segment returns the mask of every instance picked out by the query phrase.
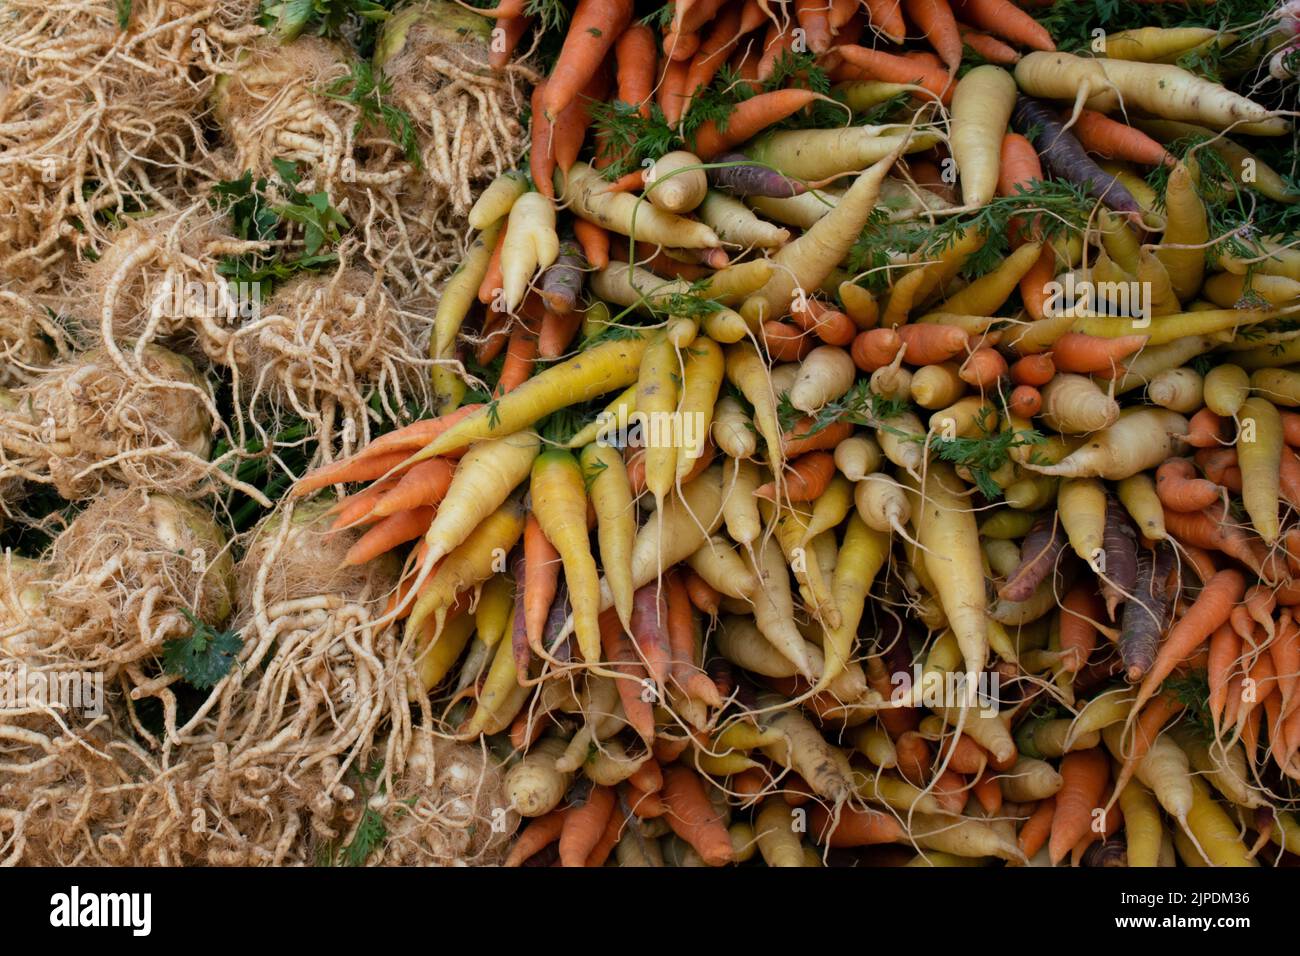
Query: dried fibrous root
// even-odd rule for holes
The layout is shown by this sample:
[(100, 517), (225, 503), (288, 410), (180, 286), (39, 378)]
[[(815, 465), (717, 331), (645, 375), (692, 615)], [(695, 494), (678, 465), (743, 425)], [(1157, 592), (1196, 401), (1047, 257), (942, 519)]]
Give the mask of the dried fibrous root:
[(504, 792), (502, 768), (483, 743), (455, 742), (419, 732), (413, 737), (404, 772), (388, 790), (371, 798), (369, 805), (385, 822), (386, 837), (382, 849), (369, 862), (380, 865), (493, 865), (502, 861), (519, 820)]
[[(25, 588), (38, 590), (42, 614), (33, 615), (28, 630), (11, 638), (6, 646), (30, 669), (100, 672), (106, 682), (122, 682), (132, 698), (159, 696), (169, 723), (174, 723), (175, 700), (168, 688), (176, 677), (160, 675), (158, 659), (167, 640), (189, 635), (193, 629), (190, 614), (216, 629), (227, 621), (233, 609), (233, 562), (224, 533), (208, 511), (194, 503), (163, 494), (118, 488), (106, 491), (76, 517), (55, 540), (41, 566), (41, 573), (24, 582)], [(152, 744), (153, 736), (139, 726), (136, 732)]]
[[(253, 766), (274, 766), (295, 777), (327, 763), (336, 768), (329, 785), (342, 784), (346, 776), (381, 759), (390, 773), (399, 771), (412, 731), (407, 689), (418, 684), (412, 664), (399, 650), (399, 629), (379, 621), (396, 582), (397, 563), (380, 561), (357, 567), (344, 565), (345, 554), (360, 532), (353, 530), (329, 533), (328, 500), (286, 505), (255, 528), (235, 572), (239, 601), (233, 622), (245, 641), (236, 664), (174, 737), (184, 748), (217, 740), (228, 744), (230, 769), (237, 771)], [(376, 754), (377, 740), (386, 750)]]
[(20, 386), (31, 382), (57, 357), (66, 355), (69, 347), (65, 331), (36, 297), (8, 288), (0, 287), (0, 388)]
[(426, 0), (403, 9), (386, 22), (376, 49), (375, 63), (391, 86), (393, 102), (411, 116), (418, 130), (423, 178), (428, 199), (436, 203), (447, 202), (458, 217), (466, 215), (474, 199), (474, 185), (515, 165), (524, 147), (526, 133), (520, 121), (526, 101), (525, 66), (496, 71), (489, 66), (492, 22), (452, 2)]
[(256, 8), (256, 0), (134, 0), (125, 30), (117, 24), (122, 5), (108, 0), (11, 0), (0, 25), (0, 273), (40, 284), (48, 269), (62, 259), (99, 251), (108, 241), (114, 219), (146, 209), (172, 210), (190, 194), (209, 159), (201, 119), (217, 73), (230, 71), (236, 46), (262, 31), (248, 28)]
[(137, 361), (148, 344), (161, 343), (180, 351), (188, 351), (201, 327), (226, 325), (252, 314), (256, 306), (256, 290), (237, 290), (217, 271), (221, 258), (263, 248), (265, 244), (235, 240), (228, 233), (225, 216), (202, 199), (178, 210), (134, 219), (114, 234), (100, 256), (82, 267), (72, 311), (85, 327), (85, 337), (91, 341), (124, 343), (130, 341)]
[(0, 394), (0, 482), (16, 480), (52, 485), (66, 500), (80, 500), (97, 494), (114, 482), (170, 493), (196, 496), (210, 491), (218, 481), (237, 486), (264, 500), (260, 492), (245, 487), (208, 459), (217, 412), (209, 384), (189, 360), (156, 345), (147, 345), (136, 354), (126, 354), (113, 341), (55, 365), (28, 385)]
[(328, 274), (302, 276), (281, 286), (263, 306), (259, 317), (227, 333), (210, 329), (204, 344), (214, 362), (230, 366), (242, 445), (245, 429), (252, 429), (257, 439), (270, 446), (282, 418), (297, 417), (310, 426), (325, 458), (350, 453), (370, 440), (371, 423), (379, 417), (370, 402), (377, 400), (386, 418), (400, 420), (410, 405), (423, 406), (428, 398), (428, 378), (424, 353), (431, 321), (429, 310), (402, 307), (385, 284), (383, 274), (348, 266), (349, 248), (343, 248), (337, 270)]

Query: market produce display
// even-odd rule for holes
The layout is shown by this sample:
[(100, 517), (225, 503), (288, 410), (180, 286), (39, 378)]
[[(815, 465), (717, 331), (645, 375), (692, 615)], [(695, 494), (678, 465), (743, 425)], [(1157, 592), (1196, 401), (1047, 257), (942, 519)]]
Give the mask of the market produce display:
[(235, 2), (14, 0), (0, 29), (0, 863), (104, 865), (907, 866), (1284, 866), (1300, 857), (1300, 143), (1300, 5), (1266, 0), (1116, 4), (1106, 0), (588, 0)]

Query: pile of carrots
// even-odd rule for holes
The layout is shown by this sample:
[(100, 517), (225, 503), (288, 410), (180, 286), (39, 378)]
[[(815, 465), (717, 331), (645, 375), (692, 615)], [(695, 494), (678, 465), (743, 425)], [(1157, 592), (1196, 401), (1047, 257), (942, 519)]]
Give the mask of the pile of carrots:
[[(457, 736), (486, 740), (507, 764), (506, 791), (523, 820), (510, 865), (823, 865), (1277, 865), (1300, 847), (1300, 522), (1300, 235), (1252, 236), (1248, 251), (1213, 233), (1208, 181), (1251, 204), (1296, 203), (1294, 180), (1257, 159), (1250, 144), (1295, 134), (1277, 110), (1173, 63), (1189, 51), (1243, 41), (1208, 30), (1153, 27), (1106, 36), (1103, 55), (1059, 52), (1034, 10), (1002, 0), (683, 0), (637, 20), (629, 0), (579, 0), (552, 68), (533, 93), (529, 158), (478, 197), (465, 258), (443, 292), (431, 341), (436, 413), (302, 479), (293, 495), (348, 485), (333, 509), (335, 527), (367, 527), (347, 560), (357, 564), (401, 548), (406, 570), (391, 606), (428, 692)], [(493, 14), (522, 34), (523, 5), (503, 3)], [(1267, 62), (1273, 40), (1254, 38), (1256, 61)], [(642, 419), (641, 435), (604, 427)]]

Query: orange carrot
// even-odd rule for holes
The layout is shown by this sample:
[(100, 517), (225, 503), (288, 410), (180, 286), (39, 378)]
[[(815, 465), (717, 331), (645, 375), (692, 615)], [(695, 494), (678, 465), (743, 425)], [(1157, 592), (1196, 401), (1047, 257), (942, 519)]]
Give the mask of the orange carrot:
[(559, 314), (548, 311), (544, 316), (537, 344), (538, 355), (541, 359), (551, 361), (563, 356), (580, 328), (583, 318), (581, 312), (575, 311)]
[(479, 334), (479, 340), (475, 346), (475, 357), (480, 365), (486, 366), (495, 360), (508, 343), (511, 323), (511, 317), (503, 312), (499, 312), (489, 307)]
[(942, 69), (936, 69), (923, 61), (855, 45), (845, 45), (836, 48), (845, 62), (865, 72), (869, 78), (892, 83), (918, 84), (938, 96), (944, 104), (950, 102), (954, 86), (951, 76)]
[(655, 739), (653, 707), (643, 694), (642, 680), (646, 677), (646, 671), (632, 642), (623, 631), (615, 610), (611, 608), (601, 614), (599, 619), (603, 652), (610, 663), (610, 669), (623, 675), (616, 682), (620, 698), (628, 724), (649, 744)]
[[(814, 501), (824, 493), (835, 473), (834, 459), (828, 451), (815, 451), (786, 462), (783, 498), (790, 502)], [(757, 487), (755, 497), (775, 500), (777, 490), (774, 482), (769, 482)]]
[(684, 86), (683, 113), (687, 110), (693, 97), (712, 82), (714, 76), (725, 62), (730, 49), (737, 43), (741, 34), (741, 10), (734, 6), (725, 8), (714, 22), (708, 36), (704, 39), (689, 65)]
[(973, 793), (986, 815), (991, 816), (998, 814), (1002, 807), (1003, 799), (1001, 788), (996, 775), (987, 771), (974, 782), (971, 789)]
[(803, 29), (808, 47), (814, 54), (822, 54), (830, 48), (832, 41), (832, 30), (830, 20), (830, 8), (828, 0), (795, 0), (794, 11), (799, 27)]
[(1045, 246), (1035, 262), (1019, 281), (1019, 290), (1027, 311), (1034, 320), (1039, 320), (1045, 317), (1049, 294), (1047, 287), (1056, 275), (1055, 253), (1050, 246)]
[(1282, 418), (1284, 443), (1293, 447), (1300, 447), (1300, 413), (1291, 412), (1279, 409)]
[(982, 58), (990, 62), (1005, 65), (1015, 64), (1020, 58), (1019, 54), (1012, 48), (998, 39), (987, 34), (975, 30), (959, 22), (957, 26), (962, 42)]
[(623, 33), (616, 42), (614, 51), (617, 68), (617, 95), (619, 100), (637, 108), (639, 115), (648, 119), (651, 114), (652, 99), (656, 76), (658, 52), (653, 30), (648, 25), (633, 22)]
[(1046, 354), (1024, 356), (1010, 366), (1009, 373), (1012, 380), (1015, 384), (1039, 387), (1046, 385), (1055, 376), (1056, 368), (1051, 356)]
[(498, 5), (494, 8), (480, 8), (472, 6), (460, 0), (456, 0), (461, 5), (479, 15), (493, 19), (509, 19), (518, 17), (523, 15), (525, 6), (524, 0), (498, 0)]
[(901, 734), (895, 742), (897, 768), (902, 776), (912, 784), (919, 786), (925, 782), (930, 773), (931, 757), (929, 742), (919, 733), (910, 731)]
[(900, 0), (864, 0), (871, 26), (893, 43), (902, 43), (906, 35), (906, 28), (902, 13)]
[(658, 582), (653, 582), (635, 590), (631, 622), (632, 640), (656, 685), (662, 688), (667, 684), (673, 666), (673, 652), (667, 626), (667, 613), (661, 589)]
[(540, 654), (545, 624), (557, 591), (559, 575), (562, 566), (558, 552), (546, 537), (536, 517), (530, 513), (526, 522), (524, 534), (524, 558), (526, 569), (524, 592), (524, 618), (528, 647), (535, 653)]
[(962, 734), (943, 742), (938, 757), (940, 761), (947, 760), (949, 767), (958, 773), (972, 775), (980, 775), (989, 763), (988, 753), (966, 734)]
[(538, 352), (538, 338), (521, 322), (511, 334), (505, 360), (493, 393), (494, 398), (499, 397), (522, 384), (531, 376)]
[(1008, 398), (1008, 410), (1013, 414), (1022, 418), (1032, 418), (1040, 413), (1043, 400), (1039, 389), (1029, 385), (1020, 385), (1013, 389)]
[(965, 352), (968, 345), (968, 334), (959, 328), (935, 323), (916, 323), (901, 326), (894, 330), (907, 348), (904, 359), (908, 365), (919, 366), (943, 363)]
[(1050, 796), (1038, 802), (1033, 812), (1021, 827), (1018, 838), (1020, 848), (1027, 858), (1031, 858), (1037, 854), (1049, 837), (1055, 810), (1055, 796)]
[(704, 701), (709, 707), (721, 707), (722, 699), (713, 683), (695, 662), (696, 647), (695, 626), (690, 598), (684, 577), (676, 568), (665, 575), (664, 588), (666, 611), (666, 626), (671, 658), (670, 677), (689, 696)]
[(961, 63), (962, 53), (962, 41), (952, 9), (947, 0), (904, 0), (904, 8), (908, 18), (920, 28), (949, 71), (955, 71)]
[(299, 497), (329, 485), (369, 481), (382, 477), (401, 465), (410, 457), (410, 452), (399, 450), (361, 457), (357, 456), (323, 466), (311, 472), (295, 483), (290, 493), (292, 497)]
[(436, 457), (418, 463), (402, 476), (395, 486), (378, 502), (371, 513), (374, 517), (384, 517), (399, 511), (422, 506), (436, 506), (442, 499), (451, 483), (455, 466), (447, 459)]
[(893, 362), (902, 344), (902, 340), (897, 330), (890, 328), (878, 328), (858, 333), (851, 346), (850, 354), (858, 368), (867, 372), (872, 372)]
[(1133, 775), (1139, 763), (1146, 757), (1158, 736), (1169, 720), (1184, 710), (1184, 706), (1174, 695), (1166, 693), (1158, 696), (1137, 713), (1132, 736), (1128, 743), (1120, 772), (1115, 781), (1114, 790), (1116, 794), (1122, 791)]
[(1293, 700), (1297, 686), (1300, 686), (1300, 628), (1289, 611), (1284, 610), (1280, 615), (1276, 628), (1275, 637), (1270, 646), (1281, 697), (1283, 713), (1289, 715), (1293, 708)]
[(807, 299), (801, 308), (791, 307), (791, 317), (798, 326), (806, 331), (814, 333), (826, 344), (840, 346), (848, 346), (858, 333), (857, 325), (844, 313), (834, 309), (815, 299)]
[(1049, 857), (1053, 865), (1059, 863), (1088, 832), (1093, 819), (1093, 810), (1099, 806), (1109, 775), (1109, 757), (1099, 746), (1086, 750), (1069, 752), (1062, 758), (1059, 770), (1063, 782), (1056, 796), (1049, 841)]
[(732, 860), (733, 850), (729, 832), (709, 800), (699, 776), (688, 767), (679, 764), (665, 768), (662, 796), (669, 808), (666, 818), (674, 833), (693, 847), (707, 864), (713, 866), (724, 865)]
[(649, 760), (642, 763), (638, 768), (627, 780), (628, 784), (648, 793), (656, 793), (662, 789), (663, 783), (662, 769), (656, 761)]
[[(543, 107), (546, 90), (546, 81), (542, 80), (534, 89), (531, 95), (530, 144), (529, 166), (531, 177), (537, 190), (549, 198), (554, 198), (553, 174), (556, 166), (552, 123)], [(479, 292), (480, 301), (487, 303), (491, 298), (484, 299), (484, 288), (493, 271), (494, 262), (499, 272), (500, 253), (507, 230), (501, 229), (489, 268)], [(498, 281), (488, 288), (499, 288), (502, 282)]]
[(783, 89), (757, 95), (737, 104), (727, 120), (725, 132), (721, 131), (713, 120), (705, 123), (694, 133), (694, 153), (707, 162), (729, 149), (752, 138), (767, 127), (794, 114), (818, 99), (818, 94), (808, 90), (796, 89)]
[(785, 30), (785, 24), (773, 21), (768, 29), (757, 68), (757, 78), (761, 81), (767, 81), (773, 73), (777, 62), (792, 51), (796, 35), (793, 30)]
[(594, 269), (603, 269), (609, 264), (610, 235), (603, 227), (580, 218), (575, 217), (572, 223), (575, 235), (590, 266)]
[(1245, 578), (1237, 570), (1227, 569), (1216, 573), (1204, 586), (1196, 599), (1183, 616), (1168, 632), (1153, 664), (1143, 680), (1134, 707), (1134, 712), (1140, 712), (1140, 708), (1153, 697), (1158, 687), (1173, 671), (1176, 666), (1192, 655), (1218, 627), (1228, 620), (1233, 606), (1241, 599), (1245, 589)]
[[(503, 228), (499, 231), (488, 266), (478, 290), (478, 298), (481, 303), (489, 306), (498, 299), (504, 282), (501, 266), (501, 256), (507, 229)], [(534, 167), (533, 172), (534, 177), (542, 174)]]
[(389, 515), (367, 530), (351, 547), (344, 558), (344, 565), (357, 565), (362, 564), (404, 543), (420, 537), (427, 531), (433, 519), (435, 509), (425, 506), (402, 511)]
[(1279, 466), (1279, 479), (1281, 496), (1294, 507), (1300, 508), (1300, 460), (1292, 449), (1284, 448), (1280, 457)]
[(366, 519), (374, 519), (373, 510), (376, 504), (390, 491), (396, 487), (401, 479), (388, 479), (375, 482), (359, 492), (340, 499), (327, 513), (337, 515), (329, 530), (335, 531), (356, 525)]
[(993, 387), (1008, 371), (1007, 363), (998, 351), (990, 347), (982, 347), (972, 351), (960, 367), (958, 374), (960, 379), (977, 388), (984, 389)]
[(690, 65), (688, 60), (669, 60), (664, 67), (657, 94), (658, 104), (669, 126), (676, 126), (684, 111), (686, 103), (687, 87)]
[(1197, 477), (1194, 466), (1187, 459), (1176, 458), (1165, 461), (1156, 469), (1155, 484), (1157, 495), (1164, 507), (1175, 511), (1186, 512), (1200, 511), (1212, 505), (1221, 498), (1222, 489), (1213, 482)]
[(1173, 164), (1173, 158), (1160, 143), (1141, 131), (1093, 110), (1083, 109), (1071, 131), (1087, 150), (1109, 159), (1128, 161), (1151, 166)]
[(1089, 374), (1112, 368), (1124, 358), (1140, 350), (1146, 343), (1148, 335), (1135, 335), (1106, 338), (1079, 333), (1067, 332), (1054, 343), (1052, 357), (1057, 369), (1070, 373)]
[(1105, 608), (1092, 580), (1087, 580), (1074, 585), (1063, 598), (1059, 626), (1059, 640), (1062, 664), (1069, 673), (1077, 673), (1087, 661), (1096, 645), (1097, 635), (1096, 623), (1104, 618)]
[(837, 848), (848, 848), (906, 841), (906, 835), (899, 821), (892, 815), (878, 810), (858, 809), (846, 804), (838, 808), (838, 815), (833, 815), (830, 809), (818, 802), (811, 810), (809, 817), (810, 832), (818, 843)]
[(818, 450), (832, 450), (853, 434), (853, 425), (845, 421), (836, 421), (809, 435), (810, 431), (817, 422), (813, 417), (805, 417), (798, 420), (793, 428), (782, 436), (781, 445), (784, 458), (788, 459)]
[(1244, 530), (1232, 523), (1230, 517), (1224, 513), (1222, 506), (1216, 505), (1214, 509), (1200, 512), (1180, 512), (1164, 509), (1166, 529), (1180, 541), (1201, 548), (1216, 550), (1243, 563), (1258, 574), (1262, 574), (1264, 554), (1262, 541), (1247, 534)]
[(1231, 671), (1237, 664), (1241, 649), (1241, 640), (1231, 626), (1226, 623), (1216, 629), (1210, 640), (1207, 674), (1209, 695), (1207, 704), (1216, 727), (1225, 707)]
[(1056, 47), (1049, 32), (1037, 20), (1008, 0), (954, 0), (962, 20), (1018, 45), (1046, 51), (1054, 51)]
[(547, 80), (542, 100), (543, 111), (547, 117), (554, 119), (571, 103), (598, 68), (608, 52), (631, 21), (632, 0), (579, 0), (574, 11), (559, 55)]
[(500, 41), (492, 44), (489, 56), (489, 66), (495, 71), (501, 71), (506, 67), (519, 43), (532, 24), (534, 18), (527, 16), (517, 16), (499, 21)]
[[(859, 10), (860, 4), (859, 0), (830, 0), (830, 8), (829, 17), (832, 30), (836, 32), (836, 36), (840, 36), (843, 28), (849, 25), (854, 19)], [(757, 3), (752, 0), (747, 0), (747, 3), (757, 7)]]
[(593, 74), (578, 96), (556, 118), (552, 126), (550, 150), (558, 167), (562, 172), (567, 173), (575, 163), (583, 146), (586, 134), (593, 120), (591, 112), (592, 103), (605, 100), (609, 82), (608, 69), (602, 64)]
[[(626, 791), (626, 800), (631, 812), (640, 819), (652, 819), (660, 817), (668, 812), (668, 808), (658, 792), (646, 792), (634, 786), (628, 785)], [(650, 763), (655, 763), (651, 759)]]
[(542, 816), (532, 819), (516, 839), (515, 843), (503, 864), (506, 867), (519, 867), (528, 859), (560, 837), (564, 822), (566, 810), (555, 810)]
[(587, 868), (598, 868), (603, 867), (619, 841), (628, 822), (616, 807), (610, 814), (604, 830), (583, 865)]
[(1220, 447), (1224, 440), (1226, 421), (1208, 408), (1202, 408), (1189, 419), (1189, 432), (1186, 438), (1187, 443), (1198, 448), (1213, 448)]
[(691, 603), (695, 608), (715, 618), (719, 612), (722, 595), (710, 585), (692, 569), (686, 568), (683, 574), (683, 580)]
[(585, 801), (567, 808), (559, 840), (561, 866), (566, 867), (582, 867), (600, 839), (614, 810), (615, 796), (612, 787), (594, 785), (591, 789)]
[(956, 815), (963, 812), (968, 802), (971, 790), (963, 776), (948, 768), (943, 773), (936, 776), (931, 786), (931, 791), (939, 803), (943, 811)]
[(785, 362), (798, 361), (807, 355), (816, 344), (814, 337), (804, 332), (793, 324), (769, 320), (762, 323), (762, 333), (763, 343), (769, 355), (775, 360)]

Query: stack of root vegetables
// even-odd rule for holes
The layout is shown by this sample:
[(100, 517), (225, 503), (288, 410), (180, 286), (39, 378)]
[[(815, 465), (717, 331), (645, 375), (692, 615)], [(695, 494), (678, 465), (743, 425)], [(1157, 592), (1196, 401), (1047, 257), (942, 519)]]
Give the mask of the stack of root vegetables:
[[(321, 169), (278, 188), (323, 194), (370, 221), (392, 207), (387, 227), (342, 240), (328, 287), (360, 321), (341, 348), (308, 355), (337, 311), (309, 286), (287, 284), (257, 337), (199, 318), (194, 352), (239, 378), (280, 375), (256, 393), (317, 435), (321, 449), (267, 518), (233, 546), (240, 563), (188, 583), (191, 595), (106, 606), (103, 621), (140, 621), (111, 668), (129, 697), (161, 700), (164, 730), (131, 753), (159, 781), (177, 775), (180, 807), (230, 817), (234, 836), (207, 855), (159, 804), (111, 825), (184, 862), (501, 862), (513, 866), (888, 865), (1265, 866), (1293, 864), (1300, 836), (1300, 224), (1295, 3), (1138, 3), (1114, 20), (1088, 0), (681, 0), (662, 7), (615, 0), (502, 3), (466, 17), (466, 35), (492, 37), (482, 88), (454, 121), (420, 92), (424, 69), (468, 70), (445, 44), (404, 59), (381, 43), (374, 57), (418, 141), (407, 152), (392, 112), (354, 141), (322, 105), (310, 133), (244, 119), (224, 164), (273, 178), (279, 149), (313, 150)], [(239, 649), (193, 706), (153, 645), (184, 635), (197, 599), (224, 600)], [(94, 577), (56, 545), (49, 559), (15, 562), (0, 625)], [(4, 453), (72, 495), (96, 450), (66, 454), (29, 425)], [(446, 225), (403, 247), (411, 182), (433, 184)], [(282, 802), (293, 829), (243, 817), (236, 791)], [(27, 365), (68, 347), (31, 313), (29, 339)], [(19, 415), (42, 382), (17, 376), (0, 415)], [(30, 626), (5, 654), (57, 663)], [(138, 482), (136, 458), (115, 453), (102, 468), (114, 482)], [(47, 822), (29, 798), (0, 837)], [(390, 18), (391, 47), (421, 41), (401, 10)], [(311, 38), (330, 83), (347, 74), (345, 61)], [(526, 135), (506, 105), (530, 82)], [(20, 727), (28, 764), (44, 765), (36, 731)], [(410, 355), (419, 316), (427, 316), (427, 357)], [(172, 470), (218, 454), (194, 441)], [(452, 260), (433, 255), (453, 227), (462, 233)], [(440, 281), (434, 298), (418, 268), (434, 256)], [(362, 158), (360, 179), (334, 168), (352, 149)], [(209, 475), (199, 500), (241, 479)], [(130, 707), (112, 732), (144, 732)], [(255, 425), (266, 400), (234, 402)], [(274, 72), (261, 66), (241, 80), (246, 93)], [(465, 121), (494, 132), (490, 144), (466, 134)], [(279, 426), (252, 429), (269, 447)]]

